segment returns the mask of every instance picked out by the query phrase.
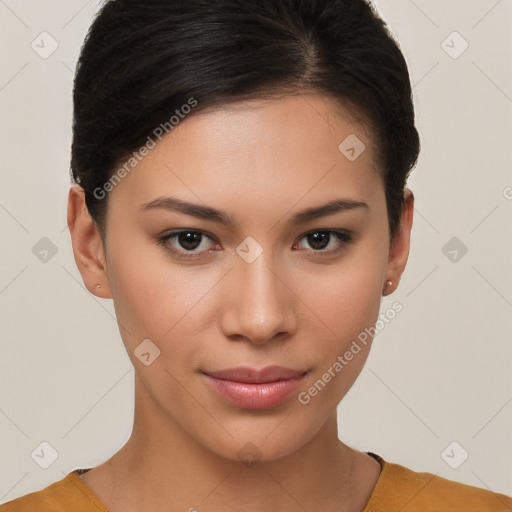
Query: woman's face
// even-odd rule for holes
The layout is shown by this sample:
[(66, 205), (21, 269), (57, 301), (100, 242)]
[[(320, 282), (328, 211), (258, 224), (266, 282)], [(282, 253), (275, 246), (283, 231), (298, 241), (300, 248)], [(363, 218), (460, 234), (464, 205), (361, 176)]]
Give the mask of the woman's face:
[[(113, 298), (124, 344), (137, 372), (139, 392), (145, 397), (145, 414), (178, 427), (210, 451), (231, 459), (253, 456), (267, 461), (290, 454), (312, 439), (356, 380), (368, 355), (371, 338), (356, 351), (352, 342), (377, 320), (385, 280), (398, 280), (407, 258), (408, 239), (391, 252), (383, 182), (376, 169), (373, 143), (364, 127), (332, 112), (339, 107), (323, 96), (311, 95), (264, 101), (253, 101), (190, 115), (173, 128), (109, 193), (106, 223), (106, 284)], [(236, 381), (256, 380), (260, 383), (240, 384), (210, 377), (218, 371), (242, 367), (257, 370), (277, 365), (298, 372), (295, 380), (279, 371), (274, 375), (230, 375)], [(341, 206), (309, 214), (335, 200)], [(174, 202), (189, 203), (188, 214), (181, 212)], [(344, 355), (352, 349), (350, 361)]]

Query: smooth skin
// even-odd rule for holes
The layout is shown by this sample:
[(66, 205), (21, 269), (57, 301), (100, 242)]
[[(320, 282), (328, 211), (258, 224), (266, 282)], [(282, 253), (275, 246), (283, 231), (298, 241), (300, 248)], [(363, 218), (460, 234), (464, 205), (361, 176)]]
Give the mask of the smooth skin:
[[(377, 169), (376, 152), (369, 131), (330, 98), (315, 93), (241, 102), (191, 114), (177, 126), (108, 194), (105, 246), (86, 209), (82, 189), (75, 184), (69, 192), (68, 219), (75, 259), (87, 289), (96, 296), (113, 299), (123, 341), (135, 369), (135, 415), (132, 435), (122, 449), (105, 462), (80, 477), (112, 512), (163, 511), (281, 512), (311, 510), (359, 512), (365, 507), (379, 477), (380, 467), (375, 459), (339, 441), (336, 407), (354, 383), (367, 359), (370, 342), (305, 406), (298, 401), (298, 394), (309, 389), (363, 331), (377, 322), (382, 296), (395, 290), (408, 260), (414, 201), (413, 193), (406, 188), (400, 226), (395, 238), (390, 241), (383, 181)], [(298, 391), (276, 407), (251, 411), (230, 404), (207, 385), (205, 372), (241, 366), (260, 368), (272, 365), (309, 370)], [(142, 208), (147, 203), (167, 196), (223, 211), (231, 222), (228, 226), (212, 219), (203, 219), (164, 208)], [(342, 198), (368, 204), (295, 224), (290, 220), (297, 212)], [(348, 160), (337, 147), (350, 134), (356, 134), (367, 148), (355, 161)], [(147, 367), (134, 355), (135, 348), (147, 338), (160, 349), (160, 356)], [(250, 264), (235, 251), (248, 236), (256, 240), (263, 252)], [(259, 450), (255, 464), (242, 463), (239, 453), (250, 443)], [(348, 242), (333, 235), (313, 235), (327, 230), (350, 231), (353, 239)], [(162, 238), (174, 231), (187, 229), (204, 233), (197, 236)], [(178, 257), (172, 250), (195, 254), (189, 259)]]

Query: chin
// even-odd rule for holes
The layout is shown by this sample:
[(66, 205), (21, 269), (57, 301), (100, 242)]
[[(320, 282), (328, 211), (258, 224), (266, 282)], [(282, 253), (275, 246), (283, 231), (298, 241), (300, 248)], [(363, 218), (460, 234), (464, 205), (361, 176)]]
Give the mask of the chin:
[[(290, 417), (284, 421), (280, 420), (272, 423), (269, 429), (268, 421), (264, 427), (259, 422), (255, 421), (250, 425), (236, 429), (228, 426), (227, 430), (232, 434), (233, 438), (223, 436), (222, 440), (209, 438), (202, 443), (207, 449), (221, 457), (230, 460), (244, 463), (247, 467), (251, 467), (257, 462), (268, 462), (278, 460), (289, 456), (293, 454), (310, 441), (315, 434), (317, 429), (307, 427), (294, 421)], [(293, 429), (289, 428), (293, 425)]]

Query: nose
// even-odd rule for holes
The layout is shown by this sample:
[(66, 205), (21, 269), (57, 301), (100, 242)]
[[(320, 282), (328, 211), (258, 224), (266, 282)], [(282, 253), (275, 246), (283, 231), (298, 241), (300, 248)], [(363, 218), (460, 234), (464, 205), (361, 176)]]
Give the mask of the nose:
[(236, 258), (233, 268), (226, 277), (222, 291), (223, 301), (223, 307), (221, 315), (221, 327), (225, 335), (234, 340), (248, 340), (253, 343), (260, 345), (276, 339), (282, 339), (290, 336), (295, 332), (297, 325), (297, 316), (296, 312), (297, 300), (287, 281), (283, 271), (276, 268), (272, 269), (264, 251), (253, 263), (248, 263), (241, 258)]

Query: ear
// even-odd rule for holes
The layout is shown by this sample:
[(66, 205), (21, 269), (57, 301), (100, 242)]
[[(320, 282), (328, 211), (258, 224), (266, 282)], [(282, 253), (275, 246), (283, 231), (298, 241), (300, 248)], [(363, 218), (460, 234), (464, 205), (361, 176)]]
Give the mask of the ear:
[(94, 295), (101, 298), (112, 298), (106, 270), (106, 262), (104, 248), (98, 228), (90, 216), (86, 206), (84, 190), (79, 185), (73, 185), (70, 190), (68, 198), (67, 221), (71, 236), (74, 258), (85, 286)]
[[(404, 191), (404, 203), (402, 208), (399, 227), (390, 243), (389, 257), (388, 262), (385, 280), (383, 284), (384, 295), (388, 295), (394, 291), (398, 286), (402, 274), (405, 269), (408, 258), (410, 246), (410, 235), (413, 221), (414, 201), (414, 196), (412, 191), (406, 188)], [(386, 281), (391, 281), (392, 285), (386, 286)]]

